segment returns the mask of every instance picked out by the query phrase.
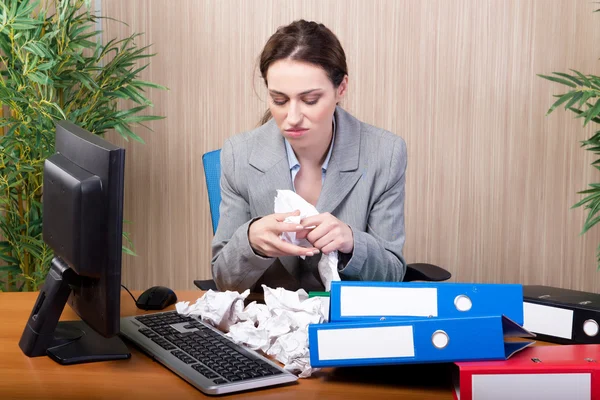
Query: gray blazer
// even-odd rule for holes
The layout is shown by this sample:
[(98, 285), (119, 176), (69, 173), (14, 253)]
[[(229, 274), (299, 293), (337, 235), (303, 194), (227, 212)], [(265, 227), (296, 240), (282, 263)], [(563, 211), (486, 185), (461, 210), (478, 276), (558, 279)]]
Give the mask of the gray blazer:
[[(405, 178), (407, 155), (405, 140), (393, 134), (360, 121), (338, 106), (334, 115), (336, 122), (336, 137), (322, 190), (316, 207), (319, 212), (329, 212), (352, 228), (355, 248), (350, 256), (340, 255), (339, 273), (343, 280), (402, 281), (406, 268), (402, 253), (405, 238), (404, 221)], [(260, 289), (260, 284), (289, 289), (323, 290), (316, 268), (320, 254), (303, 260), (295, 256), (267, 258), (256, 255), (249, 244), (248, 235), (249, 224), (256, 219), (273, 213), (276, 190), (283, 189), (293, 190), (290, 171), (283, 137), (273, 119), (259, 128), (231, 137), (225, 141), (221, 154), (221, 188), (220, 221), (212, 243), (212, 271), (214, 280), (220, 290)]]

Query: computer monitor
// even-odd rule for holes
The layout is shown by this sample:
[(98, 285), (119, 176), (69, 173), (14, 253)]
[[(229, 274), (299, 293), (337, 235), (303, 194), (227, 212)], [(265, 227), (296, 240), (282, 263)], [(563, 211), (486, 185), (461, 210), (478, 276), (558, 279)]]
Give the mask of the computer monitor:
[[(65, 364), (130, 358), (130, 354), (126, 346), (117, 335), (120, 328), (120, 301), (124, 170), (125, 150), (116, 146), (68, 121), (56, 122), (56, 152), (45, 161), (43, 183), (43, 239), (55, 253), (49, 271), (18, 345), (26, 355), (32, 357), (47, 355), (61, 364)], [(58, 321), (66, 302), (80, 317), (81, 321)]]

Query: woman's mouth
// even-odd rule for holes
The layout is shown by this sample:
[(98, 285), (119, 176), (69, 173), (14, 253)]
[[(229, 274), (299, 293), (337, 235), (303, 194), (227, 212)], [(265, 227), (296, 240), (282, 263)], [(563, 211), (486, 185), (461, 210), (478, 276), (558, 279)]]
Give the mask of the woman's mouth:
[(291, 137), (300, 137), (304, 135), (308, 130), (307, 128), (293, 128), (291, 129), (287, 129), (285, 130), (287, 134)]

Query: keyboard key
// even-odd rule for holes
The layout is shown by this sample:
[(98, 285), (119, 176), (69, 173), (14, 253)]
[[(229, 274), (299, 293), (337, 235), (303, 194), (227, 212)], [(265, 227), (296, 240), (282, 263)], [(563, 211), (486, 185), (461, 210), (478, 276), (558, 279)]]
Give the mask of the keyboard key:
[(205, 339), (210, 337), (210, 334), (205, 330), (197, 330), (199, 331), (194, 331), (193, 333), (198, 336)]
[(256, 360), (253, 362), (261, 367), (268, 366), (270, 366), (270, 364), (262, 360)]
[(223, 384), (228, 382), (227, 380), (222, 378), (219, 378), (212, 381), (216, 384)]
[(270, 371), (263, 369), (257, 369), (256, 372), (261, 374), (263, 376), (273, 375), (274, 374)]
[(271, 366), (269, 370), (271, 370), (269, 371), (273, 373), (271, 374), (280, 374), (283, 372), (279, 369)]
[(211, 368), (216, 372), (221, 375), (224, 375), (228, 373), (228, 371), (224, 368), (216, 366)]
[(177, 341), (177, 338), (173, 335), (167, 335), (163, 337), (173, 343)]
[(163, 348), (167, 350), (170, 350), (175, 348), (175, 347), (165, 340), (161, 338), (153, 338), (152, 341), (156, 343)]

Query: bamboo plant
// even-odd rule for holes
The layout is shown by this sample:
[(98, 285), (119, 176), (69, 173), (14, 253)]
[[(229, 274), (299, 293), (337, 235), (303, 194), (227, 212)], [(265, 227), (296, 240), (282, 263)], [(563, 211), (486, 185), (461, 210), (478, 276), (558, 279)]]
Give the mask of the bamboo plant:
[[(138, 79), (153, 54), (149, 54), (147, 47), (136, 47), (135, 40), (139, 33), (122, 39), (111, 39), (104, 45), (101, 41), (101, 32), (95, 28), (98, 18), (90, 10), (90, 0), (49, 0), (45, 2), (24, 0), (0, 0), (0, 162), (0, 290), (37, 290), (44, 279), (53, 256), (51, 249), (46, 246), (42, 237), (43, 214), (42, 203), (43, 190), (42, 183), (44, 160), (54, 152), (55, 121), (68, 120), (100, 136), (113, 128), (126, 140), (144, 141), (131, 129), (136, 125), (162, 118), (142, 112), (153, 104), (144, 94), (147, 88), (165, 89), (159, 85)], [(128, 234), (124, 232), (124, 243), (131, 245)], [(133, 104), (131, 108), (119, 109), (125, 104)], [(129, 247), (124, 247), (125, 252), (132, 253)]]
[[(557, 99), (548, 111), (547, 115), (563, 105), (565, 110), (569, 110), (576, 114), (576, 118), (580, 118), (583, 122), (583, 128), (590, 123), (600, 124), (600, 77), (592, 74), (584, 74), (576, 70), (569, 70), (572, 73), (554, 72), (550, 75), (537, 75), (543, 78), (567, 86), (566, 93), (555, 95)], [(581, 234), (585, 233), (600, 221), (600, 183), (590, 183), (588, 189), (578, 192), (585, 196), (572, 207), (584, 207), (587, 212), (587, 216), (584, 223)], [(591, 137), (581, 142), (582, 147), (594, 154), (595, 159), (591, 164), (595, 169), (600, 170), (600, 133), (598, 129)], [(596, 250), (597, 265), (600, 270), (600, 244)]]

